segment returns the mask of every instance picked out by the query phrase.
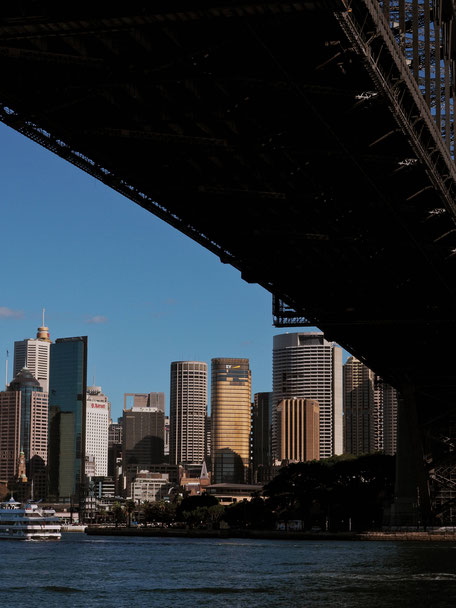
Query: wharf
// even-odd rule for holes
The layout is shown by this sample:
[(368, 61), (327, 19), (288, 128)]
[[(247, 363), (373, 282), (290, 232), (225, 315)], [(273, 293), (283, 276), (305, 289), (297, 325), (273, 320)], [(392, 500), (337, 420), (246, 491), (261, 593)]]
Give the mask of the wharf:
[(358, 533), (348, 532), (330, 533), (322, 532), (314, 533), (310, 532), (265, 530), (229, 530), (225, 529), (217, 530), (150, 527), (118, 527), (88, 526), (85, 530), (85, 534), (97, 536), (119, 536), (177, 538), (218, 538), (222, 539), (231, 538), (282, 540), (312, 540), (323, 541), (327, 540), (354, 541), (443, 541), (456, 542), (456, 532), (403, 531), (385, 532), (362, 532)]

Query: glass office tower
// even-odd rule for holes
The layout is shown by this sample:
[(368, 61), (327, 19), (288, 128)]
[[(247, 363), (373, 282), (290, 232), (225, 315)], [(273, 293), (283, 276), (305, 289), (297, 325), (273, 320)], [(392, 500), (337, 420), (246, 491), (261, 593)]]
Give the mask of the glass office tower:
[(250, 444), (251, 414), (251, 375), (248, 359), (226, 358), (217, 358), (212, 360), (211, 407), (211, 420), (212, 424), (211, 443), (213, 476), (212, 483), (245, 483), (249, 476)]
[(51, 346), (50, 365), (49, 420), (49, 496), (58, 500), (68, 500), (76, 496), (79, 492), (81, 483), (84, 479), (86, 398), (87, 386), (87, 336), (57, 339)]

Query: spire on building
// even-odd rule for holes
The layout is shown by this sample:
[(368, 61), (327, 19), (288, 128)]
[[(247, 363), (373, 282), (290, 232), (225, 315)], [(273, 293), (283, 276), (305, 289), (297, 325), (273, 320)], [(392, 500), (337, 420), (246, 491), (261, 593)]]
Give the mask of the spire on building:
[(202, 466), (200, 474), (200, 479), (208, 479), (208, 472), (205, 460), (204, 459)]
[(51, 343), (53, 342), (50, 340), (49, 329), (45, 324), (45, 308), (43, 308), (42, 326), (38, 327), (37, 334), (37, 339), (43, 341)]

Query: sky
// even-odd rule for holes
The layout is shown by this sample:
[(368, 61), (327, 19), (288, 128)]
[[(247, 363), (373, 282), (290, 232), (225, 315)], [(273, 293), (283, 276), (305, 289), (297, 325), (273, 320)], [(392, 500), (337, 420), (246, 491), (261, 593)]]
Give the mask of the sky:
[(43, 307), (51, 339), (88, 335), (88, 384), (96, 383), (110, 399), (113, 419), (121, 416), (125, 392), (164, 392), (169, 412), (170, 362), (180, 360), (195, 360), (209, 362), (215, 357), (240, 357), (249, 359), (252, 373), (252, 393), (272, 390), (272, 337), (287, 330), (272, 327), (271, 294), (258, 285), (245, 283), (236, 269), (224, 264), (212, 253), (136, 204), (22, 135), (0, 123), (0, 209), (1, 213), (0, 264), (1, 288), (0, 295), (0, 385), (4, 387), (6, 354), (9, 350), (8, 383), (12, 378), (14, 341), (35, 337), (37, 328), (41, 325)]

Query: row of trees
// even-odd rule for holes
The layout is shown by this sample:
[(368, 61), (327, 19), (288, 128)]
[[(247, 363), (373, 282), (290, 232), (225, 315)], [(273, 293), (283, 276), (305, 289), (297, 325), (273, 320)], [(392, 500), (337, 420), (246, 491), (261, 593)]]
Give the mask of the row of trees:
[(263, 495), (254, 496), (250, 501), (242, 501), (226, 506), (220, 505), (214, 496), (207, 494), (189, 497), (173, 502), (146, 502), (139, 507), (132, 501), (127, 501), (124, 506), (116, 503), (112, 510), (114, 521), (118, 524), (124, 522), (130, 525), (133, 517), (146, 525), (153, 524), (159, 525), (182, 524), (191, 527), (218, 527), (222, 524), (235, 528), (273, 529), (277, 521), (288, 522), (295, 520), (302, 520), (304, 529), (316, 528), (332, 531), (373, 529), (381, 526), (384, 510), (392, 503), (394, 488), (395, 457), (379, 454), (357, 457), (336, 457), (324, 460), (292, 464), (283, 468), (275, 478), (264, 487)]

